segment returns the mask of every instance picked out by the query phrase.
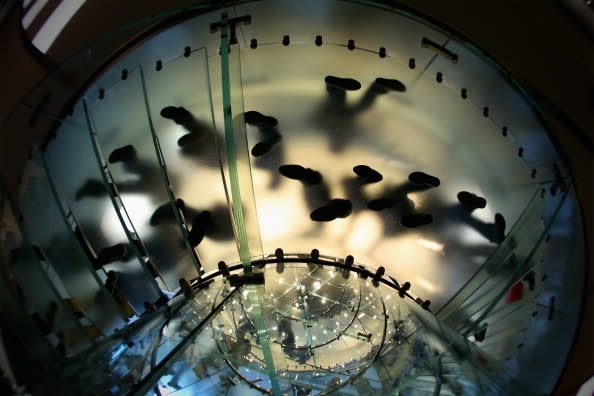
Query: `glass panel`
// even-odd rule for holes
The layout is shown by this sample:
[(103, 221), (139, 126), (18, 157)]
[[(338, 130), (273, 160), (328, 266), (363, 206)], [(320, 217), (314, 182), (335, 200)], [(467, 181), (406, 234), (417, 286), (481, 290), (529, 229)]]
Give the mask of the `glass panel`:
[[(206, 49), (200, 49), (192, 52), (189, 57), (181, 57), (168, 61), (163, 59), (162, 70), (144, 69), (151, 115), (171, 184), (171, 189), (175, 197), (183, 201), (183, 212), (188, 228), (193, 229), (192, 224), (196, 221), (198, 226), (199, 215), (206, 211), (211, 214), (210, 221), (205, 231), (204, 240), (194, 249), (199, 253), (203, 267), (207, 272), (216, 269), (218, 261), (237, 262), (239, 258), (227, 207), (227, 199), (221, 172), (217, 146), (222, 142), (220, 133), (215, 132), (212, 105), (210, 94), (209, 70)], [(180, 108), (188, 111), (179, 110), (181, 119), (177, 119), (165, 109)], [(179, 76), (193, 76), (187, 80)]]
[(74, 108), (73, 115), (62, 121), (57, 130), (57, 137), (49, 143), (44, 155), (45, 163), (59, 194), (88, 243), (88, 248), (91, 258), (96, 260), (99, 253), (105, 249), (123, 245), (127, 248), (127, 254), (111, 256), (101, 262), (97, 262), (96, 266), (106, 272), (113, 271), (118, 274), (117, 288), (139, 313), (144, 311), (144, 301), (157, 301), (161, 291), (146, 267), (133, 252), (123, 228), (111, 202), (99, 168), (96, 162), (85, 119), (82, 104), (78, 103)]
[[(160, 379), (158, 384), (159, 390), (163, 395), (172, 394), (180, 390), (189, 392), (189, 394), (224, 394), (232, 388), (240, 388), (238, 379), (218, 349), (218, 345), (211, 326), (208, 326), (196, 337), (192, 341), (181, 357), (172, 362), (170, 366), (172, 373), (164, 376)], [(236, 347), (240, 349), (241, 345), (237, 343)]]
[[(201, 323), (208, 315), (219, 300), (228, 292), (228, 287), (219, 280), (201, 288), (190, 301), (182, 295), (172, 300), (165, 306), (152, 313), (148, 313), (130, 325), (107, 338), (83, 356), (78, 356), (69, 362), (60, 372), (58, 378), (53, 378), (40, 386), (40, 390), (50, 390), (64, 394), (77, 394), (92, 392), (99, 394), (119, 394), (128, 392), (148, 375), (174, 349), (188, 336), (189, 332)], [(97, 377), (98, 372), (105, 373)]]
[(77, 308), (105, 334), (110, 334), (117, 328), (121, 328), (125, 322), (121, 319), (129, 317), (125, 314), (126, 305), (119, 306), (98, 277), (94, 269), (75, 238), (60, 207), (61, 203), (56, 202), (50, 185), (43, 168), (37, 163), (30, 161), (25, 171), (27, 183), (22, 186), (20, 200), (24, 218), (23, 227), (30, 237), (32, 243), (39, 246), (45, 253), (56, 271)]
[[(142, 74), (143, 80), (143, 92), (145, 96), (146, 109), (149, 117), (151, 133), (164, 185), (167, 191), (167, 195), (169, 200), (169, 207), (165, 204), (158, 207), (151, 217), (153, 220), (161, 209), (169, 212), (167, 221), (171, 221), (171, 215), (172, 213), (181, 234), (184, 244), (197, 271), (199, 276), (204, 273), (200, 260), (194, 248), (195, 243), (198, 241), (199, 236), (197, 237), (195, 232), (191, 235), (183, 211), (186, 207), (177, 200), (173, 191), (160, 143), (152, 122), (148, 101), (146, 95), (146, 83), (144, 79), (144, 74)], [(197, 231), (194, 227), (192, 231)], [(178, 201), (181, 204), (178, 206)]]
[(458, 62), (454, 64), (443, 57), (437, 57), (428, 69), (426, 73), (433, 74), (440, 71), (443, 75), (443, 84), (459, 93), (463, 87), (467, 90), (468, 100), (475, 105), (478, 109), (489, 108), (489, 116), (499, 129), (506, 127), (509, 139), (513, 145), (512, 149), (524, 148), (523, 158), (529, 168), (539, 168), (538, 176), (545, 176), (544, 172), (552, 172), (552, 164), (561, 162), (554, 150), (545, 131), (526, 98), (509, 84), (501, 84), (502, 78), (509, 77), (487, 61), (476, 56), (472, 49), (464, 46), (460, 43), (452, 40), (447, 43), (446, 48), (458, 55)]
[[(438, 316), (451, 326), (456, 328), (466, 322), (465, 328), (470, 325), (469, 319), (492, 302), (501, 292), (505, 290), (510, 278), (518, 271), (518, 267), (526, 268), (524, 272), (528, 271), (525, 261), (541, 238), (543, 233), (542, 218), (544, 211), (544, 201), (537, 192), (523, 214), (494, 254), (488, 259), (482, 267), (443, 309), (439, 311)], [(515, 276), (523, 276), (522, 272)]]
[[(341, 257), (351, 254), (374, 267), (384, 266), (386, 271), (411, 282), (417, 295), (432, 295), (432, 306), (438, 308), (449, 300), (455, 290), (463, 285), (496, 248), (494, 217), (496, 212), (502, 213), (508, 224), (513, 224), (532, 195), (535, 187), (525, 166), (499, 137), (493, 124), (448, 89), (438, 89), (434, 77), (411, 69), (406, 65), (357, 49), (350, 51), (343, 47), (292, 45), (288, 47), (277, 45), (263, 45), (242, 52), (242, 70), (245, 110), (276, 118), (278, 125), (270, 128), (257, 121), (248, 123), (249, 150), (254, 150), (258, 145), (269, 144), (269, 152), (251, 158), (257, 207), (264, 252), (273, 252), (278, 246), (287, 251), (307, 251), (323, 242), (323, 253)], [(325, 223), (313, 221), (310, 216), (313, 211), (327, 205), (330, 199), (348, 200), (353, 208), (349, 216)], [(325, 76), (355, 79), (361, 83), (361, 89), (346, 94), (346, 99), (334, 98), (327, 92)], [(279, 169), (282, 165), (298, 165), (320, 173), (322, 182), (317, 183), (299, 182), (283, 175)], [(468, 191), (480, 196), (492, 197), (485, 210), (465, 211), (456, 196), (462, 191)], [(410, 212), (432, 214), (434, 223), (418, 229), (406, 229), (397, 223)], [(440, 178), (439, 188), (419, 188), (408, 181), (411, 172), (423, 172)], [(367, 165), (384, 176), (380, 183), (363, 182), (352, 170), (356, 165)], [(389, 197), (398, 203), (393, 208), (375, 212), (367, 207), (373, 199)], [(396, 85), (382, 91), (375, 78), (398, 79), (407, 89), (400, 93)], [(479, 146), (493, 147), (481, 157), (481, 165), (469, 150)], [(300, 59), (308, 59), (308, 68), (301, 67)], [(451, 155), (457, 156), (462, 161), (449, 161)], [(411, 262), (423, 262), (418, 266), (403, 265)], [(441, 124), (430, 118), (448, 120)], [(450, 114), (465, 114), (453, 119)]]
[[(69, 297), (64, 290), (59, 290), (49, 276), (50, 262), (41, 263), (39, 255), (42, 253), (38, 246), (34, 251), (28, 240), (23, 234), (9, 206), (8, 200), (0, 193), (0, 222), (2, 229), (0, 236), (0, 262), (2, 262), (2, 271), (11, 291), (25, 308), (25, 312), (32, 317), (39, 330), (45, 334), (48, 341), (55, 347), (60, 346), (66, 355), (72, 355), (91, 345), (92, 341), (91, 333), (82, 327), (71, 308), (65, 301)], [(94, 329), (90, 326), (89, 331)]]
[[(183, 277), (191, 279), (199, 275), (184, 244), (176, 223), (151, 225), (151, 217), (160, 205), (167, 204), (169, 199), (161, 175), (150, 130), (150, 126), (145, 104), (141, 72), (138, 68), (129, 73), (127, 78), (105, 89), (104, 98), (97, 100), (89, 106), (94, 126), (102, 151), (107, 159), (109, 171), (114, 179), (123, 204), (138, 235), (146, 248), (148, 256), (160, 273), (166, 285), (171, 289), (178, 287), (178, 280)], [(125, 111), (114, 110), (126, 108)]]
[[(232, 297), (240, 289), (230, 288), (225, 282), (222, 286), (217, 288), (215, 294), (210, 296), (215, 299), (208, 299), (212, 304), (203, 305), (199, 313), (194, 311), (192, 307), (195, 303), (199, 303), (200, 294), (195, 296), (189, 305), (189, 309), (185, 310), (187, 315), (185, 320), (180, 321), (180, 326), (176, 326), (171, 330), (174, 337), (179, 338), (179, 342), (170, 350), (165, 350), (160, 347), (159, 354), (166, 352), (167, 354), (158, 360), (160, 362), (154, 366), (149, 375), (136, 385), (132, 391), (136, 394), (142, 394), (153, 387), (161, 378), (173, 373), (173, 377), (168, 386), (179, 389), (178, 381), (180, 374), (183, 374), (184, 368), (178, 368), (172, 371), (172, 366), (180, 360), (184, 360), (187, 353), (192, 350), (192, 344), (196, 338), (208, 332), (204, 330), (209, 326), (213, 316), (217, 315), (227, 304)], [(211, 306), (210, 310), (205, 310), (206, 306)], [(210, 357), (206, 355), (202, 355), (206, 360)], [(203, 344), (210, 344), (206, 340)]]
[[(225, 25), (221, 30), (221, 85), (223, 122), (225, 131), (225, 147), (223, 159), (223, 166), (226, 176), (225, 180), (231, 200), (230, 204), (241, 261), (249, 272), (249, 257), (261, 257), (263, 253), (258, 217), (256, 206), (245, 123), (244, 118), (244, 110), (240, 50), (240, 45), (229, 46), (229, 28)], [(226, 23), (227, 14), (223, 14), (222, 23)]]
[[(575, 318), (581, 314), (581, 305), (577, 303), (586, 286), (583, 281), (584, 277), (583, 269), (579, 264), (583, 262), (582, 247), (581, 226), (579, 222), (573, 223), (569, 219), (576, 214), (576, 202), (568, 196), (557, 194), (554, 208), (548, 208), (554, 221), (547, 233), (551, 238), (545, 238), (547, 256), (541, 266), (542, 272), (536, 276), (537, 287), (541, 282), (543, 289), (534, 301), (533, 310), (538, 313), (532, 320), (532, 324), (523, 334), (522, 345), (519, 351), (516, 343), (516, 356), (507, 364), (519, 378), (530, 378), (535, 389), (544, 394), (553, 391), (557, 378), (557, 374), (561, 371), (569, 351), (574, 342), (573, 338)], [(523, 282), (525, 291), (529, 286), (528, 282)]]

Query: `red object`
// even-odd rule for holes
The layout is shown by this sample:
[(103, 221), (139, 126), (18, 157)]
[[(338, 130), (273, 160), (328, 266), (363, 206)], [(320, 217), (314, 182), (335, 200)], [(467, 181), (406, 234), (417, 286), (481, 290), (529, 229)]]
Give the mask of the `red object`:
[(524, 294), (524, 288), (523, 283), (519, 282), (511, 288), (506, 297), (506, 302), (508, 303), (512, 303), (514, 302), (522, 299)]

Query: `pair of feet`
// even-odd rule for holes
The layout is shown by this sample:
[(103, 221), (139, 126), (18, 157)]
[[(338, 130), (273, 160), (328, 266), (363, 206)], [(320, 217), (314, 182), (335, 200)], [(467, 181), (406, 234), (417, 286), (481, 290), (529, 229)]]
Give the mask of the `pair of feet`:
[[(317, 222), (325, 222), (332, 221), (338, 218), (347, 218), (352, 212), (352, 205), (351, 201), (343, 199), (333, 199), (328, 204), (317, 209), (310, 213), (310, 219)], [(417, 213), (403, 216), (400, 221), (401, 225), (407, 228), (415, 228), (432, 223), (433, 219), (430, 214)]]
[[(347, 78), (342, 78), (334, 76), (326, 76), (325, 79), (326, 86), (332, 89), (336, 89), (344, 91), (355, 91), (361, 89), (361, 83), (355, 79)], [(377, 78), (372, 85), (372, 87), (377, 93), (382, 94), (392, 91), (397, 92), (406, 92), (406, 87), (403, 83), (395, 79)]]
[[(249, 111), (244, 113), (245, 122), (249, 125), (257, 127), (267, 135), (265, 139), (254, 146), (251, 151), (253, 156), (257, 157), (265, 155), (271, 152), (278, 144), (281, 140), (281, 136), (277, 130), (278, 122), (276, 118), (264, 115), (256, 111)], [(165, 118), (170, 119), (179, 125), (188, 125), (192, 123), (194, 119), (190, 112), (182, 107), (167, 106), (161, 110), (160, 115)], [(181, 147), (187, 147), (192, 145), (201, 144), (206, 142), (206, 137), (202, 135), (194, 133), (189, 133), (178, 139), (177, 144)]]
[[(411, 184), (422, 189), (434, 188), (440, 186), (440, 181), (437, 177), (419, 171), (410, 173), (408, 179)], [(401, 225), (406, 228), (415, 228), (433, 223), (433, 218), (431, 214), (423, 213), (412, 213), (402, 217), (400, 220)], [(398, 203), (396, 199), (387, 197), (384, 197), (368, 202), (368, 208), (374, 211), (381, 211), (393, 207)]]
[[(334, 220), (338, 218), (347, 218), (352, 212), (352, 204), (349, 200), (341, 199), (332, 199), (325, 205), (311, 212), (310, 215), (311, 220), (318, 222), (326, 222)], [(320, 184), (322, 181), (322, 175), (317, 171), (297, 165), (284, 165), (279, 167), (279, 172), (285, 177), (302, 182), (303, 184), (311, 186)]]
[[(473, 210), (485, 208), (487, 203), (485, 198), (477, 196), (477, 195), (466, 191), (460, 191), (457, 195), (458, 200), (464, 209), (471, 213)], [(506, 223), (505, 219), (501, 213), (496, 213), (494, 219), (494, 227), (493, 236), (489, 239), (493, 242), (498, 244), (502, 243), (505, 238)]]
[[(198, 246), (202, 241), (212, 221), (212, 214), (208, 211), (201, 211), (192, 221), (191, 228), (188, 234), (188, 240), (191, 246), (194, 247)], [(174, 209), (170, 203), (165, 203), (157, 208), (153, 213), (150, 219), (150, 226), (157, 226), (161, 224), (176, 224), (176, 219)], [(175, 202), (176, 209), (184, 213), (185, 209), (185, 202), (181, 199), (177, 198)]]
[(246, 123), (251, 126), (257, 127), (264, 137), (264, 139), (256, 144), (251, 151), (252, 156), (256, 157), (260, 157), (268, 154), (275, 149), (282, 139), (282, 137), (278, 131), (278, 120), (273, 117), (265, 115), (256, 111), (249, 111), (244, 113), (244, 119)]
[(177, 142), (178, 146), (184, 148), (191, 146), (199, 145), (207, 143), (207, 135), (201, 132), (201, 128), (197, 128), (199, 124), (191, 113), (183, 107), (168, 106), (163, 108), (160, 113), (161, 117), (171, 120), (177, 124), (185, 127), (190, 130), (190, 132), (180, 137)]
[[(290, 164), (292, 165), (283, 165), (279, 167), (279, 172), (284, 176), (288, 178), (300, 181), (307, 185), (315, 185), (321, 183), (322, 179), (320, 172), (298, 165)], [(366, 165), (358, 165), (353, 168), (354, 173), (366, 184), (380, 182), (384, 178), (380, 173)]]
[[(422, 190), (432, 188), (438, 187), (440, 185), (440, 181), (437, 177), (418, 171), (410, 173), (408, 179), (413, 186), (417, 187)], [(393, 207), (397, 204), (397, 200), (389, 197), (383, 197), (378, 199), (370, 201), (368, 204), (368, 208), (374, 211), (381, 211)]]

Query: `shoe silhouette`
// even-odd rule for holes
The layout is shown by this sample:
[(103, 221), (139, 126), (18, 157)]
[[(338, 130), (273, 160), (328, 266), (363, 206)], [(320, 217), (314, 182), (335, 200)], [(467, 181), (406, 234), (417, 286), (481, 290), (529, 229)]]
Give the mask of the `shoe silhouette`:
[(366, 165), (358, 165), (353, 168), (354, 173), (360, 178), (362, 182), (367, 184), (374, 183), (381, 181), (383, 177), (380, 173), (370, 167)]
[(136, 150), (133, 145), (127, 145), (116, 149), (111, 152), (108, 158), (108, 162), (113, 164), (119, 162), (127, 162), (135, 160), (137, 158), (137, 154)]
[(309, 168), (305, 168), (299, 165), (283, 165), (279, 167), (279, 172), (284, 176), (288, 178), (301, 181), (305, 184), (312, 185), (318, 184), (322, 181), (322, 177), (320, 173)]
[(122, 259), (127, 256), (128, 252), (128, 248), (126, 244), (117, 244), (110, 247), (106, 247), (99, 252), (95, 260), (95, 265), (102, 266), (109, 263)]
[(433, 220), (432, 216), (429, 214), (421, 214), (413, 214), (404, 216), (400, 221), (401, 225), (407, 228), (416, 228), (425, 225), (431, 224)]
[(264, 115), (256, 111), (248, 111), (244, 113), (244, 118), (245, 122), (249, 125), (258, 127), (263, 128), (275, 128), (278, 124), (278, 120), (273, 117)]
[(206, 144), (208, 141), (207, 136), (201, 134), (193, 133), (189, 133), (180, 137), (177, 141), (177, 145), (182, 148), (185, 147), (202, 144)]
[(427, 174), (422, 172), (417, 171), (410, 174), (408, 179), (412, 183), (416, 185), (431, 187), (438, 187), (440, 184), (440, 180), (436, 177)]
[(182, 124), (192, 120), (192, 116), (191, 113), (182, 107), (167, 106), (161, 110), (160, 115), (164, 118), (170, 119), (174, 121), (174, 122), (178, 124)]
[[(152, 214), (149, 222), (151, 226), (155, 226), (163, 224), (174, 224), (176, 221), (175, 214), (172, 207), (170, 202), (166, 202), (166, 203), (158, 207)], [(184, 204), (183, 200), (179, 198), (175, 200), (177, 207), (183, 210)]]
[(345, 218), (349, 216), (352, 212), (352, 204), (349, 200), (341, 199), (333, 199), (328, 204), (313, 211), (310, 215), (311, 220), (321, 222), (325, 222), (334, 220), (337, 218)]
[(486, 207), (486, 200), (483, 198), (466, 191), (462, 191), (457, 194), (457, 198), (464, 208), (468, 210), (473, 210), (481, 208), (481, 209)]
[(387, 91), (405, 92), (406, 91), (406, 87), (403, 83), (398, 80), (394, 79), (376, 78), (375, 83), (375, 85)]
[(192, 228), (188, 235), (188, 239), (192, 247), (195, 247), (199, 245), (203, 239), (206, 231), (211, 221), (211, 213), (208, 211), (202, 211), (192, 222)]
[(281, 134), (275, 134), (269, 138), (258, 143), (252, 148), (251, 153), (254, 157), (260, 157), (268, 154), (278, 145), (281, 140)]
[(325, 76), (325, 82), (328, 86), (339, 89), (347, 91), (353, 91), (361, 89), (361, 83), (356, 80), (348, 78), (341, 78), (333, 76)]
[(494, 242), (499, 244), (500, 243), (505, 239), (505, 234), (506, 222), (502, 214), (498, 213), (495, 216), (495, 238)]

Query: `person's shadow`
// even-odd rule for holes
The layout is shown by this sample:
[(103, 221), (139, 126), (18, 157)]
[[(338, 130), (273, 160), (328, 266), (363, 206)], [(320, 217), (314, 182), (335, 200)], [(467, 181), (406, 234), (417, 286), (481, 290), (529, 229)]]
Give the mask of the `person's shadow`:
[(391, 188), (386, 189), (379, 198), (369, 201), (367, 205), (368, 209), (377, 212), (382, 212), (381, 218), (384, 225), (384, 236), (390, 236), (395, 235), (403, 230), (395, 225), (398, 223), (407, 229), (416, 228), (433, 223), (433, 217), (431, 214), (418, 212), (415, 208), (415, 204), (407, 195), (416, 192), (422, 192), (440, 185), (439, 179), (433, 176), (420, 172), (414, 172), (409, 175), (408, 181)]
[(326, 76), (324, 81), (326, 88), (327, 96), (320, 106), (314, 113), (311, 120), (315, 126), (325, 131), (329, 139), (330, 152), (341, 153), (359, 132), (355, 122), (358, 115), (370, 109), (375, 103), (378, 97), (389, 92), (405, 92), (406, 88), (404, 84), (395, 79), (377, 78), (368, 88), (358, 103), (350, 106), (347, 102), (347, 91), (358, 91), (362, 86), (357, 80), (349, 78), (342, 78), (334, 76)]
[(253, 158), (253, 162), (256, 167), (266, 170), (270, 173), (271, 177), (268, 188), (273, 189), (277, 188), (280, 184), (282, 177), (276, 170), (284, 162), (285, 152), (281, 134), (278, 128), (278, 120), (273, 117), (265, 115), (256, 111), (248, 111), (244, 113), (244, 119), (247, 125), (258, 129), (258, 142), (251, 148), (250, 153)]

